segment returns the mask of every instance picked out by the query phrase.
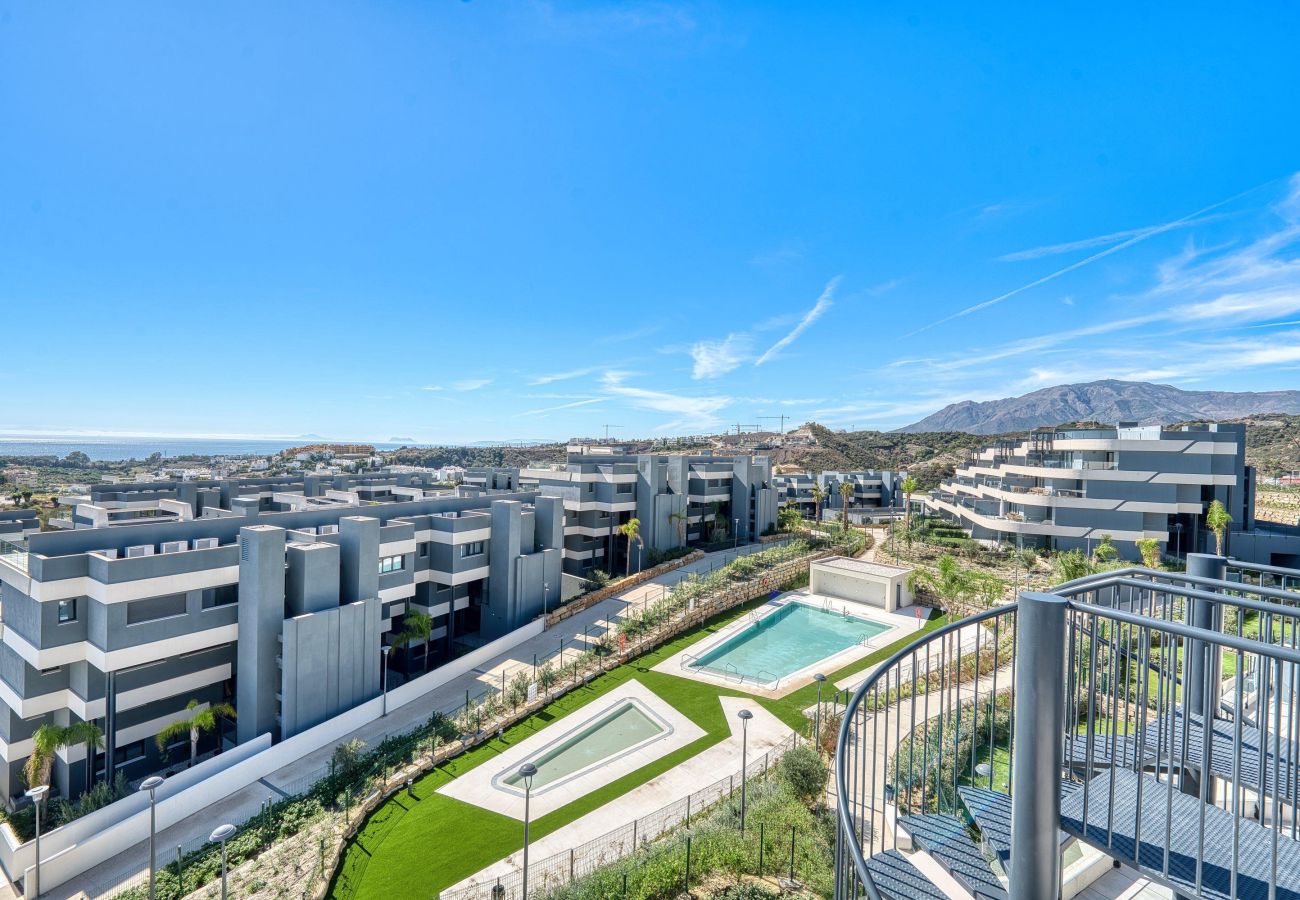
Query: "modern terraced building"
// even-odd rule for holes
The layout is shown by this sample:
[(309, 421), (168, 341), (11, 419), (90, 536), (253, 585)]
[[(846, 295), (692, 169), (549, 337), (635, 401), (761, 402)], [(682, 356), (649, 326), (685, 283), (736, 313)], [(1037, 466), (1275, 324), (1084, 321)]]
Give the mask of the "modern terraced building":
[(921, 501), (927, 510), (961, 524), (976, 539), (986, 543), (1054, 549), (1089, 549), (1107, 535), (1126, 558), (1138, 558), (1135, 541), (1154, 538), (1172, 555), (1213, 548), (1213, 539), (1204, 524), (1204, 514), (1213, 499), (1221, 500), (1231, 514), (1236, 530), (1253, 528), (1253, 471), (1245, 464), (1245, 429), (1240, 425), (1186, 426), (1178, 430), (1122, 423), (1108, 428), (1071, 428), (1037, 431), (1025, 440), (995, 443), (972, 453), (940, 487)]

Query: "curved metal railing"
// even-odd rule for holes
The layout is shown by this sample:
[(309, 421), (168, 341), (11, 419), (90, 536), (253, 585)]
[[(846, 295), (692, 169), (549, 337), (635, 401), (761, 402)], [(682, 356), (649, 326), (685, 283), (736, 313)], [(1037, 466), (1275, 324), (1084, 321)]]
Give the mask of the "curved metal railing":
[[(1048, 595), (1021, 594), (1023, 600), (942, 626), (892, 655), (857, 688), (845, 709), (839, 732), (834, 779), (837, 808), (836, 898), (882, 897), (873, 869), (888, 878), (893, 869), (873, 865), (895, 851), (912, 849), (909, 831), (929, 815), (956, 816), (979, 827), (987, 854), (1001, 861), (1053, 854), (1015, 854), (1018, 839), (1009, 826), (1018, 766), (1033, 758), (1037, 789), (1052, 784), (1050, 818), (1066, 835), (1122, 860), (1165, 886), (1188, 893), (1208, 887), (1224, 896), (1274, 896), (1280, 887), (1300, 889), (1300, 593), (1269, 585), (1227, 581), (1220, 559), (1210, 574), (1162, 572), (1132, 566), (1067, 582)], [(1017, 739), (1018, 691), (1040, 706), (1045, 684), (1060, 719), (1044, 742), (1043, 716), (1031, 715)], [(1026, 601), (1060, 608), (1060, 629), (1026, 638), (1020, 625)], [(1052, 656), (1032, 672), (1016, 671), (1017, 657), (1047, 646)], [(1261, 575), (1300, 585), (1300, 573), (1265, 566)]]

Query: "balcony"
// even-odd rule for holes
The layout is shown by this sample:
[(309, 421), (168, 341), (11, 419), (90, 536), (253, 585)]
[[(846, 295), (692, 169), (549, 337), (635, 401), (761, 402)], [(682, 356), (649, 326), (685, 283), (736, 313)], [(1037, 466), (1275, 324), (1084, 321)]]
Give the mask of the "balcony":
[(1300, 740), (1300, 698), (1291, 686), (1300, 669), (1300, 651), (1251, 634), (1248, 621), (1272, 621), (1281, 632), (1300, 626), (1294, 593), (1273, 586), (1281, 570), (1192, 553), (1185, 576), (1133, 567), (1089, 576), (946, 625), (900, 650), (873, 672), (848, 703), (838, 741), (834, 777), (838, 823), (835, 898), (1055, 897), (1062, 882), (1079, 890), (1114, 863), (1177, 895), (1211, 898), (1292, 898), (1300, 896)]

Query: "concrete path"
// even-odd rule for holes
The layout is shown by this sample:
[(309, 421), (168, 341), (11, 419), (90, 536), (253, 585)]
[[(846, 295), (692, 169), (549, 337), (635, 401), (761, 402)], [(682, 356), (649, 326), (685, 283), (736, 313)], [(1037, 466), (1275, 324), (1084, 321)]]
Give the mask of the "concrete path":
[[(709, 786), (733, 773), (739, 776), (742, 756), (742, 737), (736, 712), (749, 705), (754, 714), (748, 728), (748, 757), (751, 763), (789, 738), (793, 731), (766, 710), (739, 697), (719, 697), (732, 732), (730, 737), (637, 788), (533, 843), (530, 848), (530, 871), (540, 877), (547, 860), (609, 833)], [(521, 852), (516, 852), (448, 889), (452, 891), (479, 884), (489, 887), (498, 878), (514, 873), (522, 866)], [(637, 842), (657, 836), (643, 831), (637, 835)]]
[[(341, 739), (338, 744), (357, 737), (372, 747), (388, 734), (406, 732), (425, 722), (434, 711), (447, 711), (463, 705), (467, 690), (477, 697), (487, 686), (500, 687), (502, 670), (508, 679), (514, 671), (532, 668), (533, 653), (541, 659), (556, 652), (563, 640), (565, 648), (596, 640), (625, 614), (657, 599), (690, 573), (707, 573), (742, 555), (760, 551), (772, 546), (755, 544), (715, 553), (607, 599), (575, 615), (471, 672), (455, 679)], [(158, 833), (159, 859), (174, 859), (176, 846), (190, 847), (202, 841), (219, 825), (227, 822), (242, 823), (258, 813), (268, 799), (279, 800), (278, 791), (295, 792), (303, 789), (301, 782), (327, 768), (335, 745), (331, 744), (297, 759), (258, 782), (244, 788)], [(58, 900), (103, 896), (134, 882), (148, 872), (148, 842), (143, 842), (41, 896)], [(5, 900), (4, 889), (16, 896), (16, 891), (5, 882), (0, 888), (0, 900)]]

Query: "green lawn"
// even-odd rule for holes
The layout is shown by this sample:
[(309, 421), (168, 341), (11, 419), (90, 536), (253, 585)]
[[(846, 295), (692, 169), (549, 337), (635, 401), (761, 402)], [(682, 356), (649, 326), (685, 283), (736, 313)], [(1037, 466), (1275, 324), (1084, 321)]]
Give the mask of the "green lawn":
[[(505, 749), (634, 678), (704, 729), (704, 737), (558, 810), (532, 821), (531, 838), (538, 839), (616, 798), (726, 738), (731, 733), (717, 698), (752, 694), (650, 671), (653, 666), (729, 623), (764, 601), (757, 601), (719, 617), (568, 694), (505, 733), (504, 740), (492, 740), (459, 757), (416, 782), (413, 799), (400, 793), (374, 813), (347, 851), (332, 890), (332, 897), (383, 900), (412, 896), (432, 896), (522, 847), (522, 826), (518, 820), (469, 805), (435, 792), (450, 780), (494, 758)], [(816, 702), (815, 683), (778, 700), (753, 697), (754, 702), (804, 734), (810, 729), (802, 710)], [(944, 620), (935, 618), (894, 644), (827, 676), (832, 682), (874, 665), (920, 634), (938, 627)], [(625, 823), (611, 820), (611, 829)]]

